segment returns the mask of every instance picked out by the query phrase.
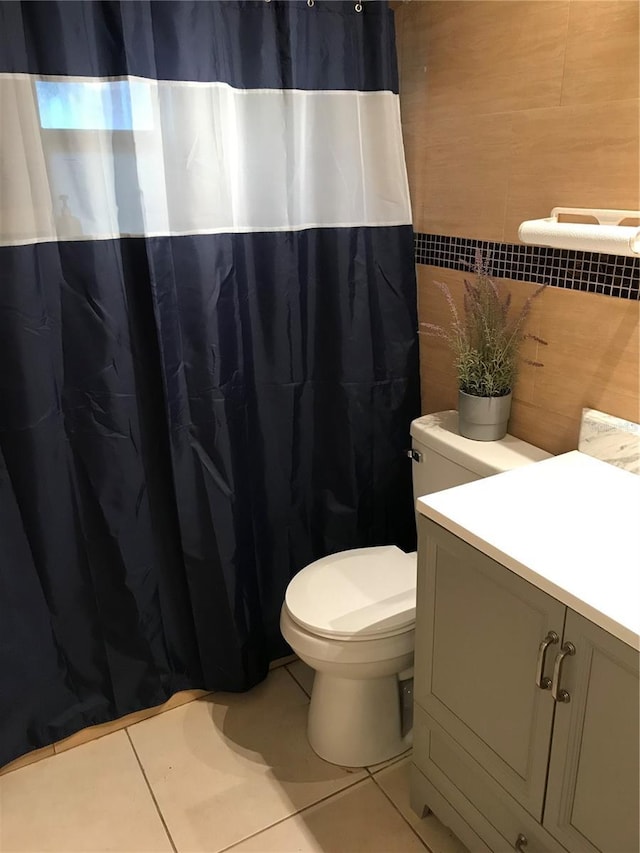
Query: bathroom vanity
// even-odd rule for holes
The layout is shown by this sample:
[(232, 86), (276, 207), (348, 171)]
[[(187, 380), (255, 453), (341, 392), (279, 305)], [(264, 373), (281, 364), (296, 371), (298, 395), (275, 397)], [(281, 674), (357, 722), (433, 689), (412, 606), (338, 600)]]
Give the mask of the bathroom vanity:
[(420, 815), (430, 808), (473, 851), (628, 853), (639, 850), (640, 557), (640, 477), (577, 451), (417, 500), (419, 547), (414, 696), (414, 740), (411, 792), (413, 809)]

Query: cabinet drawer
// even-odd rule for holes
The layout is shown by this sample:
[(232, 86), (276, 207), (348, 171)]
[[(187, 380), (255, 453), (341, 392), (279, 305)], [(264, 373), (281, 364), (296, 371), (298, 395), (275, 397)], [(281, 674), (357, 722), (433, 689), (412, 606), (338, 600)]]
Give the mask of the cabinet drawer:
[(422, 818), (429, 812), (433, 812), (441, 823), (452, 831), (471, 853), (493, 853), (490, 849), (470, 826), (424, 775), (414, 762), (410, 767), (410, 779), (411, 807), (418, 816)]
[[(522, 835), (527, 839), (523, 849), (528, 853), (560, 853), (564, 850), (490, 775), (420, 707), (416, 704), (414, 720), (414, 764), (485, 844), (495, 853), (514, 850), (518, 836)], [(437, 814), (437, 803), (433, 811)]]

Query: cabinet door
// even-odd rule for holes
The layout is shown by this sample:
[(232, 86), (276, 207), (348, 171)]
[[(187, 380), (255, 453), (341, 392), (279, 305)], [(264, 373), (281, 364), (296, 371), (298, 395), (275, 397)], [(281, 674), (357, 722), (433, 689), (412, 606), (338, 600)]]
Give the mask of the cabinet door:
[(575, 654), (564, 659), (560, 681), (570, 698), (569, 702), (557, 704), (555, 717), (544, 825), (567, 849), (581, 853), (633, 853), (640, 849), (639, 826), (639, 736), (640, 714), (639, 656), (638, 652), (572, 611), (568, 611), (564, 637), (575, 646)]
[[(537, 820), (541, 821), (554, 706), (550, 691), (535, 686), (539, 645), (550, 630), (561, 638), (566, 607), (427, 519), (419, 517), (420, 534), (414, 689), (416, 702)], [(549, 648), (545, 675), (549, 676), (556, 645)]]

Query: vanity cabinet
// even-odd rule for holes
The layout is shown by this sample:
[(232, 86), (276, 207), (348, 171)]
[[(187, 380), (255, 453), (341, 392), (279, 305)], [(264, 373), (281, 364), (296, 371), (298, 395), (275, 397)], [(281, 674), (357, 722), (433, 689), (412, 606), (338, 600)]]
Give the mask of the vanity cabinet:
[(633, 853), (638, 850), (639, 798), (638, 740), (639, 706), (638, 652), (511, 571), (426, 518), (419, 516), (419, 562), (414, 692), (415, 697), (412, 805), (420, 815), (425, 807), (432, 809), (472, 850), (495, 851), (518, 849), (531, 853), (568, 850), (577, 853)]

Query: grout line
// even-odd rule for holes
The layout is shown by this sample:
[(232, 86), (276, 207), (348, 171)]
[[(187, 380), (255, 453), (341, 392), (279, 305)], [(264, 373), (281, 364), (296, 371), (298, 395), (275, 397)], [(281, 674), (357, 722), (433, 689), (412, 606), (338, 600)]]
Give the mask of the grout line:
[(427, 844), (390, 796), (382, 787), (374, 776), (371, 777), (378, 788), (401, 817), (407, 825), (429, 853), (435, 853)]
[(464, 262), (476, 248), (483, 252), (498, 252), (497, 261), (492, 262), (491, 276), (496, 278), (547, 284), (552, 287), (583, 293), (593, 293), (636, 301), (640, 295), (639, 290), (631, 285), (637, 280), (640, 267), (638, 259), (598, 252), (584, 252), (580, 250), (562, 250), (491, 240), (414, 232), (414, 258), (419, 270), (421, 264), (437, 269), (468, 270), (468, 264)]
[(564, 47), (562, 65), (560, 84), (559, 98), (557, 106), (559, 108), (571, 105), (563, 105), (563, 98), (565, 83), (565, 79), (567, 63), (567, 58), (569, 34), (571, 25), (571, 6), (570, 2), (567, 6), (567, 17), (564, 41)]
[[(377, 774), (398, 763), (404, 759), (409, 758), (411, 753), (412, 747), (408, 747), (405, 751), (383, 763), (383, 766), (373, 765), (367, 768), (372, 776)], [(372, 767), (377, 769), (371, 769)]]
[(147, 785), (150, 794), (168, 838), (174, 853), (178, 853), (177, 849), (170, 832), (154, 793), (146, 774), (145, 770), (136, 750), (127, 727), (124, 730), (128, 738), (144, 779)]
[(303, 686), (302, 684), (289, 669), (289, 665), (285, 665), (284, 668), (290, 676), (307, 697), (307, 698), (311, 699), (310, 695)]
[(298, 659), (297, 655), (293, 654), (292, 655), (284, 656), (280, 658), (274, 660), (269, 663), (269, 671), (280, 668), (294, 662)]
[(362, 783), (370, 781), (366, 777), (353, 782), (341, 789), (325, 796), (315, 802), (277, 820), (267, 826), (236, 841), (233, 844), (214, 852), (217, 853), (226, 853), (226, 851), (233, 851), (233, 849), (247, 840), (260, 835), (270, 829), (292, 818), (303, 814), (313, 808), (325, 802)]

